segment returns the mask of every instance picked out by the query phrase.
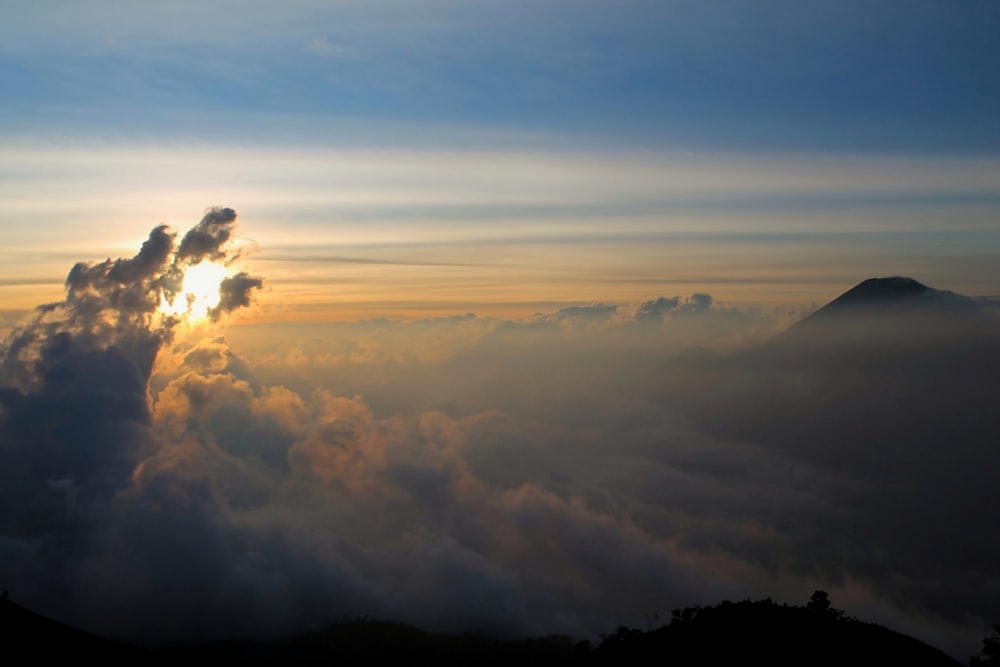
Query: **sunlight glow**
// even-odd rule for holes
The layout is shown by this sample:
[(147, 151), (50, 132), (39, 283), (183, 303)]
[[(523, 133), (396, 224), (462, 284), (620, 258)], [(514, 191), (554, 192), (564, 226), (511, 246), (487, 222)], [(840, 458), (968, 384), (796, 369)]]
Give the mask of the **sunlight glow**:
[(181, 290), (170, 302), (164, 294), (160, 307), (160, 313), (167, 316), (181, 317), (192, 323), (205, 319), (211, 309), (217, 306), (220, 300), (219, 286), (228, 274), (225, 265), (204, 261), (185, 270)]

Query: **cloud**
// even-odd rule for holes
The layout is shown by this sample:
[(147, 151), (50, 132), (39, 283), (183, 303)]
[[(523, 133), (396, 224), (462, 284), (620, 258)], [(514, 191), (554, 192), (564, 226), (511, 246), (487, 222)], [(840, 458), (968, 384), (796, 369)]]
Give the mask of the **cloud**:
[(218, 305), (209, 310), (209, 315), (213, 321), (217, 321), (223, 313), (228, 313), (239, 308), (249, 306), (253, 290), (259, 290), (263, 285), (262, 278), (249, 275), (245, 272), (241, 272), (233, 276), (224, 278), (219, 286), (220, 299)]
[(185, 234), (177, 250), (177, 260), (186, 260), (191, 264), (196, 264), (204, 259), (215, 260), (224, 258), (225, 254), (220, 248), (230, 240), (236, 218), (236, 212), (229, 208), (213, 208), (208, 210), (202, 220)]
[[(16, 582), (45, 604), (69, 594), (74, 585), (72, 573), (84, 557), (92, 526), (107, 514), (117, 494), (129, 487), (134, 470), (155, 451), (159, 440), (149, 402), (149, 385), (156, 359), (163, 346), (171, 341), (182, 320), (158, 312), (162, 298), (169, 290), (179, 268), (173, 233), (164, 226), (157, 226), (133, 258), (74, 264), (67, 277), (65, 300), (41, 306), (15, 327), (1, 348), (2, 382), (0, 389), (0, 441), (7, 466), (4, 473), (5, 505), (1, 522), (4, 544), (18, 545), (11, 554), (10, 568), (3, 571), (3, 581)], [(226, 257), (224, 235), (215, 232), (213, 245), (202, 245), (199, 256)], [(210, 209), (202, 226), (230, 225), (236, 214)]]
[(660, 321), (668, 313), (678, 307), (680, 301), (679, 297), (667, 298), (662, 296), (652, 300), (642, 302), (637, 308), (635, 312), (635, 319), (642, 321)]
[(708, 309), (713, 303), (713, 299), (711, 295), (703, 293), (696, 293), (687, 299), (682, 308), (687, 311), (703, 311)]
[(135, 282), (148, 279), (161, 270), (166, 263), (173, 249), (174, 243), (174, 236), (166, 225), (161, 225), (153, 229), (148, 239), (144, 242), (140, 251), (134, 258), (116, 260), (108, 273), (109, 278), (122, 284)]
[[(244, 328), (206, 337), (156, 313), (162, 277), (193, 259), (224, 258), (234, 216), (213, 212), (181, 259), (170, 255), (169, 231), (157, 227), (135, 258), (74, 267), (64, 302), (43, 306), (7, 340), (0, 408), (0, 576), (15, 600), (104, 634), (152, 643), (299, 631), (365, 613), (450, 632), (473, 630), (508, 636), (562, 632), (592, 639), (622, 624), (641, 625), (675, 607), (762, 595), (804, 604), (815, 587), (850, 596), (849, 612), (935, 634), (959, 654), (989, 610), (998, 545), (991, 520), (959, 521), (990, 500), (996, 457), (984, 444), (999, 428), (986, 406), (994, 398), (985, 383), (967, 384), (975, 359), (989, 359), (990, 346), (947, 348), (930, 328), (904, 357), (827, 348), (832, 356), (810, 361), (744, 342), (763, 340), (785, 315), (726, 305), (703, 293), (622, 304), (577, 305), (519, 322), (466, 316), (403, 322), (379, 320), (297, 328)], [(223, 291), (218, 313), (248, 305), (260, 279), (237, 272)]]

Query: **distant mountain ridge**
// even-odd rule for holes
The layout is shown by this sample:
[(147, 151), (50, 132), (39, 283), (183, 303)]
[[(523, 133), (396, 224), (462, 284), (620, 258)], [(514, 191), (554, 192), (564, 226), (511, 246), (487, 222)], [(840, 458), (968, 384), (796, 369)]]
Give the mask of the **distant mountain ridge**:
[[(942, 442), (959, 436), (984, 438), (989, 434), (1000, 434), (1000, 418), (994, 408), (1000, 398), (1000, 320), (972, 297), (930, 287), (908, 276), (866, 279), (764, 343), (726, 358), (699, 361), (697, 355), (690, 355), (677, 366), (677, 386), (694, 385), (704, 369), (713, 373), (705, 395), (715, 399), (705, 406), (713, 413), (712, 424), (722, 424), (727, 436), (770, 444), (789, 443), (779, 448), (802, 454), (808, 450), (824, 459), (843, 460), (846, 451), (862, 453), (867, 460), (891, 459), (883, 450), (895, 450), (905, 442), (923, 444), (918, 450), (935, 459), (951, 449)], [(727, 420), (715, 415), (717, 403), (729, 403), (733, 409)], [(992, 460), (989, 448), (978, 453), (977, 460)]]
[[(939, 300), (957, 296), (953, 292), (931, 288), (909, 277), (893, 276), (894, 277), (868, 278), (833, 300), (821, 310), (829, 310), (844, 307), (856, 307), (860, 305), (883, 305), (903, 303), (911, 303), (917, 300)], [(958, 297), (963, 300), (967, 297)]]
[[(928, 333), (937, 335), (947, 331), (953, 334), (970, 333), (996, 323), (984, 310), (976, 299), (947, 290), (932, 288), (910, 277), (893, 276), (866, 279), (793, 325), (789, 329), (775, 337), (774, 343), (786, 344), (795, 341), (803, 342), (810, 337), (823, 344), (834, 342), (837, 337), (845, 337), (849, 340), (868, 335), (910, 338)], [(849, 329), (853, 329), (853, 335), (846, 335)]]

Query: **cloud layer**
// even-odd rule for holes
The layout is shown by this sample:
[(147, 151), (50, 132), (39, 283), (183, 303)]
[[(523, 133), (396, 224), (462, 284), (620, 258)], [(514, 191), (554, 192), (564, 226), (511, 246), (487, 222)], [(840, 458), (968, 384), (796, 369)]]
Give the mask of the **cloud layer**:
[[(933, 329), (884, 366), (838, 339), (821, 343), (829, 357), (801, 357), (801, 348), (758, 346), (787, 325), (787, 315), (729, 306), (705, 294), (657, 297), (640, 303), (579, 305), (517, 321), (467, 316), (405, 322), (382, 320), (307, 327), (260, 326), (205, 336), (158, 312), (161, 294), (175, 288), (177, 273), (196, 261), (228, 261), (235, 212), (215, 208), (177, 244), (171, 231), (158, 226), (134, 258), (73, 266), (63, 302), (40, 307), (4, 344), (1, 396), (0, 579), (17, 601), (110, 636), (154, 643), (247, 635), (279, 635), (361, 615), (399, 619), (434, 631), (481, 631), (507, 636), (557, 632), (592, 638), (621, 624), (641, 626), (677, 607), (759, 595), (803, 604), (815, 587), (829, 590), (837, 606), (962, 653), (973, 653), (1000, 586), (993, 565), (1000, 556), (995, 522), (980, 518), (993, 501), (998, 423), (983, 410), (997, 396), (985, 373), (969, 380), (968, 371), (992, 347), (941, 346), (949, 340)], [(238, 272), (224, 282), (214, 319), (246, 305), (262, 279)]]

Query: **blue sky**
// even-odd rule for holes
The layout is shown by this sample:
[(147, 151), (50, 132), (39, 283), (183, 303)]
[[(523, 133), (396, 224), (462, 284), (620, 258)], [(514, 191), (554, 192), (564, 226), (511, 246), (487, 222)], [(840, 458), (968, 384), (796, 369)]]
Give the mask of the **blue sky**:
[(2, 33), (7, 125), (72, 130), (77, 123), (113, 134), (121, 128), (197, 135), (206, 116), (223, 128), (230, 119), (245, 139), (269, 138), (271, 127), (240, 123), (243, 116), (263, 113), (496, 127), (655, 143), (825, 149), (990, 150), (997, 148), (1000, 89), (995, 72), (999, 56), (1000, 11), (993, 2), (630, 2), (379, 2), (263, 2), (91, 3), (5, 3)]

